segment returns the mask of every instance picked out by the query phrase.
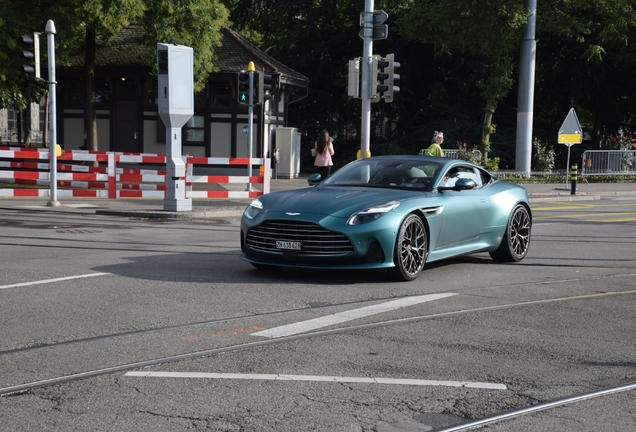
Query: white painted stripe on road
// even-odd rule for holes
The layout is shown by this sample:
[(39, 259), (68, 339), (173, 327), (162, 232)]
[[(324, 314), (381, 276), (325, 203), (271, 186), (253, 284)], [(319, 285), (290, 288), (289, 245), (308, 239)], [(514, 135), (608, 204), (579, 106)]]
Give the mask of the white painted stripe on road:
[(52, 283), (76, 279), (86, 278), (107, 275), (111, 273), (93, 273), (91, 274), (80, 275), (51, 279), (20, 283), (8, 285), (0, 286), (0, 289), (4, 289), (42, 284)]
[(305, 332), (356, 319), (422, 303), (456, 295), (458, 293), (442, 293), (408, 297), (379, 304), (325, 316), (318, 318), (278, 327), (253, 333), (250, 335), (272, 338), (284, 337)]
[(506, 385), (502, 384), (464, 381), (451, 381), (429, 380), (382, 378), (355, 377), (319, 376), (296, 375), (274, 374), (252, 374), (218, 373), (180, 372), (142, 372), (137, 371), (125, 373), (125, 376), (138, 377), (182, 378), (224, 379), (247, 380), (297, 381), (348, 383), (382, 384), (397, 385), (461, 387), (485, 389), (500, 390), (507, 390)]

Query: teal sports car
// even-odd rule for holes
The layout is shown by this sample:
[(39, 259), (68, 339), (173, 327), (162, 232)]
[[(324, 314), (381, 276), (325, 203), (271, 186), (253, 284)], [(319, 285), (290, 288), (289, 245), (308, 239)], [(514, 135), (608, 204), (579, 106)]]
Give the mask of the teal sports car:
[(532, 218), (527, 191), (519, 186), (501, 181), (480, 167), (462, 160), (411, 155), (371, 157), (355, 161), (343, 167), (321, 182), (318, 174), (309, 178), (310, 187), (266, 194), (251, 202), (244, 212), (241, 223), (241, 258), (259, 269), (282, 267), (349, 269), (387, 269), (396, 280), (409, 281), (418, 277), (426, 263), (478, 252), (488, 252), (493, 259), (505, 262), (521, 261), (526, 255), (530, 244)]

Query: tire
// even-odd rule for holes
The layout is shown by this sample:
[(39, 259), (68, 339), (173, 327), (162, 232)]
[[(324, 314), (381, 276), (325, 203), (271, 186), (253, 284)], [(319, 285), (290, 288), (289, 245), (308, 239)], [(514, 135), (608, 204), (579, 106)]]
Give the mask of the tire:
[(411, 281), (417, 278), (423, 269), (426, 261), (427, 253), (427, 236), (425, 227), (421, 218), (415, 214), (411, 214), (402, 222), (396, 239), (393, 259), (395, 266), (392, 270), (392, 275), (396, 280), (403, 281)]
[(522, 260), (526, 255), (529, 249), (531, 233), (531, 220), (528, 210), (522, 205), (518, 205), (513, 211), (510, 217), (501, 243), (497, 250), (489, 254), (494, 260), (506, 262), (517, 262)]

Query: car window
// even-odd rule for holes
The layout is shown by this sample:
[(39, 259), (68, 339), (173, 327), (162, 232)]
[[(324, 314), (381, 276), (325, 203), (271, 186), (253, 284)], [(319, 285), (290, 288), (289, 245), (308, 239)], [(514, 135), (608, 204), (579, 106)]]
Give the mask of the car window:
[(424, 162), (418, 160), (392, 159), (373, 159), (356, 161), (342, 168), (324, 181), (324, 185), (355, 186), (363, 185), (377, 187), (400, 188), (411, 188), (431, 191), (432, 187), (432, 181), (440, 169), (440, 163)]
[(482, 181), (482, 186), (484, 187), (491, 183), (493, 181), (493, 177), (487, 172), (483, 170), (478, 170), (479, 173)]
[(463, 178), (473, 180), (476, 184), (478, 188), (482, 186), (482, 179), (480, 174), (476, 172), (475, 168), (467, 166), (454, 166), (449, 169), (444, 175), (440, 184), (442, 186), (453, 187), (457, 180)]

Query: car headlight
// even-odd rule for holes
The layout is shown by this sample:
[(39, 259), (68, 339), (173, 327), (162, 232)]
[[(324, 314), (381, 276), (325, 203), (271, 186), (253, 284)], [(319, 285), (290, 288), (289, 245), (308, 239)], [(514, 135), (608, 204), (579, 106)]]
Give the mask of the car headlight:
[(382, 205), (369, 208), (363, 210), (355, 213), (350, 217), (347, 223), (349, 225), (358, 225), (368, 223), (378, 219), (401, 204), (399, 201), (393, 201)]
[(249, 219), (253, 219), (255, 217), (259, 214), (263, 207), (263, 205), (261, 201), (257, 199), (254, 199), (245, 210), (244, 212), (244, 216)]

